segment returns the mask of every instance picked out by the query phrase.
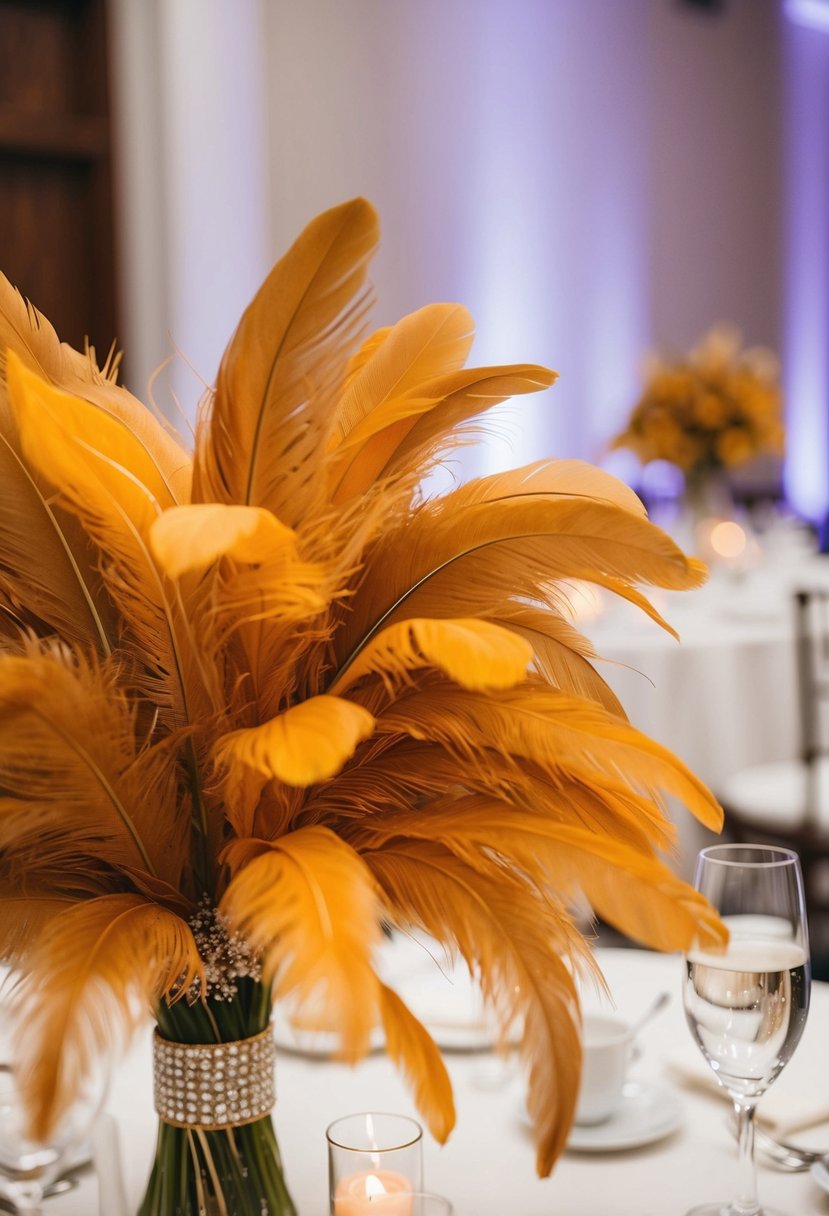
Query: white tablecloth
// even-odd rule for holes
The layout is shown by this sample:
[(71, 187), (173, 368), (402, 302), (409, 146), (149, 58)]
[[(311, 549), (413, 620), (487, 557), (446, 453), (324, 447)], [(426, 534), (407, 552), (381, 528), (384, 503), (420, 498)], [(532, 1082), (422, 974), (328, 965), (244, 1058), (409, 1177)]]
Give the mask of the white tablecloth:
[[(715, 791), (728, 776), (746, 765), (795, 757), (798, 749), (798, 714), (792, 593), (796, 586), (824, 583), (829, 579), (829, 558), (816, 557), (776, 566), (769, 565), (741, 578), (723, 570), (715, 570), (709, 584), (696, 591), (667, 595), (658, 592), (650, 597), (681, 638), (679, 642), (627, 603), (613, 602), (598, 618), (577, 623), (591, 639), (602, 659), (596, 666), (619, 697), (633, 725), (672, 750)], [(690, 879), (697, 850), (716, 839), (682, 811), (674, 815), (680, 830), (679, 872)]]
[[(424, 1170), (427, 1187), (450, 1196), (459, 1216), (680, 1216), (695, 1203), (732, 1197), (736, 1183), (736, 1149), (726, 1125), (727, 1106), (720, 1097), (677, 1087), (683, 1110), (682, 1126), (661, 1142), (621, 1152), (590, 1154), (565, 1153), (549, 1180), (535, 1177), (533, 1144), (523, 1119), (519, 1077), (504, 1077), (493, 1055), (483, 1052), (448, 1056), (458, 1111), (457, 1128), (444, 1148), (425, 1138)], [(356, 1068), (284, 1055), (278, 1059), (276, 1125), (288, 1179), (300, 1216), (328, 1216), (325, 1127), (337, 1116), (372, 1109), (414, 1113), (408, 1093), (383, 1055), (375, 1055)], [(597, 951), (621, 1014), (632, 1019), (663, 989), (670, 989), (675, 999), (642, 1036), (643, 1054), (631, 1074), (640, 1081), (671, 1085), (665, 1060), (691, 1043), (680, 1001), (682, 958), (629, 950)], [(132, 1216), (141, 1196), (153, 1148), (155, 1118), (152, 1112), (149, 1045), (145, 1040), (125, 1059), (117, 1075), (110, 1106), (117, 1119), (123, 1151), (129, 1213), (103, 1212), (99, 1216)], [(806, 1032), (791, 1062), (776, 1083), (780, 1098), (829, 1094), (829, 985), (816, 984)], [(759, 1171), (760, 1197), (793, 1216), (827, 1216), (829, 1198), (808, 1174), (784, 1174), (762, 1166)], [(89, 1177), (75, 1193), (48, 1201), (47, 1216), (96, 1216), (95, 1178)], [(799, 1137), (829, 1146), (829, 1124)], [(774, 1100), (774, 1088), (764, 1102)]]

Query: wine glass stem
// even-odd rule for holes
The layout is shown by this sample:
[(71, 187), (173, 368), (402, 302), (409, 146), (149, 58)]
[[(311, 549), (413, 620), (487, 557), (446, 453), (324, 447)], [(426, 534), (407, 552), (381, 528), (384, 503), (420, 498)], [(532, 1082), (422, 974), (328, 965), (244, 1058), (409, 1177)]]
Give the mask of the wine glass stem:
[(754, 1154), (756, 1101), (748, 1104), (735, 1100), (734, 1105), (737, 1122), (738, 1154), (738, 1192), (730, 1210), (730, 1216), (759, 1216), (761, 1210), (757, 1196), (755, 1155)]

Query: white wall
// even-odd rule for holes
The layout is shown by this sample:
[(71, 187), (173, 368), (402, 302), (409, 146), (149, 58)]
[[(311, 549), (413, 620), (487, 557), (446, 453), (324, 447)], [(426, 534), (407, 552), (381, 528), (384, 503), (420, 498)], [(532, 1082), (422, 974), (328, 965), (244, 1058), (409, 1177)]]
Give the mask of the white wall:
[(263, 0), (112, 0), (110, 12), (115, 113), (118, 138), (117, 177), (127, 372), (133, 390), (145, 397), (149, 378), (166, 358), (175, 357), (153, 388), (160, 407), (177, 423), (192, 418), (204, 383), (213, 381), (220, 357), (242, 311), (264, 275), (270, 255), (268, 235), (271, 206), (268, 181)]
[[(124, 149), (126, 278), (130, 302), (126, 340), (137, 386), (172, 338), (205, 377), (212, 378), (229, 331), (259, 280), (313, 213), (355, 194), (367, 194), (380, 210), (385, 240), (375, 264), (378, 325), (434, 299), (466, 302), (479, 324), (475, 361), (536, 360), (558, 368), (562, 380), (510, 426), (512, 451), (494, 447), (481, 464), (491, 466), (551, 454), (597, 457), (634, 397), (642, 350), (653, 340), (685, 346), (717, 319), (735, 320), (751, 341), (779, 342), (781, 193), (776, 0), (728, 0), (719, 16), (684, 7), (679, 0), (115, 0), (120, 52)], [(155, 140), (134, 125), (136, 110), (155, 123)], [(144, 37), (128, 38), (124, 30), (138, 21)]]
[(750, 343), (766, 343), (779, 350), (782, 337), (782, 255), (784, 236), (784, 192), (782, 72), (778, 7), (774, 0), (727, 0), (722, 14), (713, 16), (676, 3), (648, 0), (652, 42), (650, 103), (651, 325), (654, 340), (688, 346), (716, 320), (738, 322)]

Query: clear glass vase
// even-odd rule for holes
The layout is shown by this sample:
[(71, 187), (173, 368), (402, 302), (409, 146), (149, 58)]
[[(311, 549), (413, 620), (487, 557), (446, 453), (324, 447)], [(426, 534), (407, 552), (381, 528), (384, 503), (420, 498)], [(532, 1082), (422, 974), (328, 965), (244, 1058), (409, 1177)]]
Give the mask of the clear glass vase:
[[(178, 1126), (160, 1117), (156, 1152), (139, 1216), (296, 1216), (296, 1210), (288, 1192), (271, 1116), (265, 1116), (213, 1131), (200, 1126)], [(231, 1000), (209, 999), (190, 1004), (183, 1000), (157, 1010), (158, 1035), (172, 1044), (235, 1044), (263, 1033), (268, 1027), (271, 995), (265, 986), (248, 978), (238, 982), (238, 991)]]

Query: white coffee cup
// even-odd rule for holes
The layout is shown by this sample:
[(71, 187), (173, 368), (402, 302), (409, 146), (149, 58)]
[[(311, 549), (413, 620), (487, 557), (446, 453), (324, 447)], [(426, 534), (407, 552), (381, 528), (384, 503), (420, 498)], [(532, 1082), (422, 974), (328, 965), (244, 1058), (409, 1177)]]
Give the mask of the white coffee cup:
[(583, 1016), (582, 1033), (583, 1057), (581, 1081), (574, 1122), (583, 1125), (598, 1124), (610, 1118), (620, 1106), (623, 1088), (629, 1064), (634, 1055), (633, 1028), (621, 1018), (611, 1015), (588, 1013)]

